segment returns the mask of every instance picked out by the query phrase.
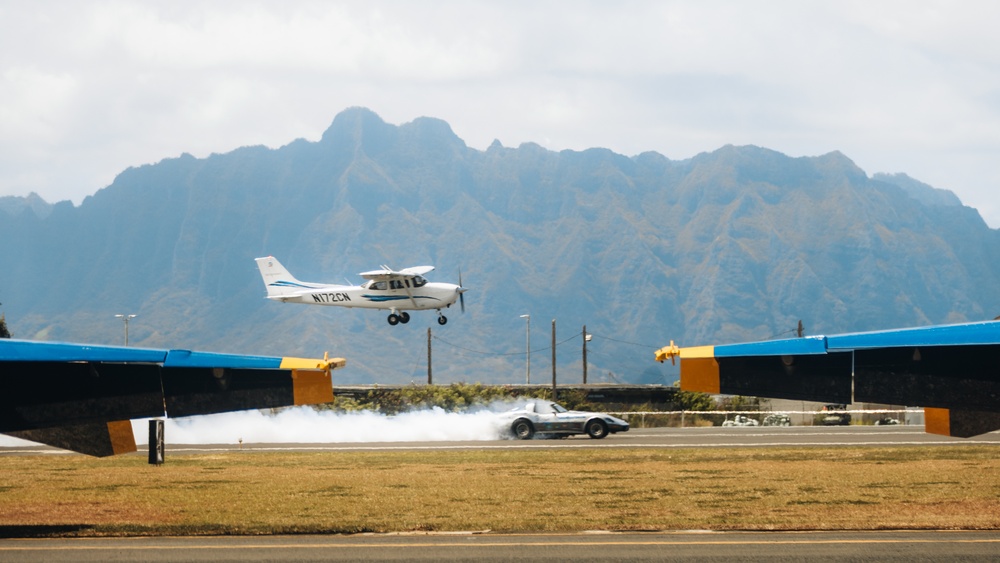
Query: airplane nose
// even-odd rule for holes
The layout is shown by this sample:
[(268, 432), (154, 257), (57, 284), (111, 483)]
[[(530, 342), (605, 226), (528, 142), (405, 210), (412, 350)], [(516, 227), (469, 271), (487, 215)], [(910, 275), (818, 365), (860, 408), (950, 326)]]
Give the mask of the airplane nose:
[(465, 312), (464, 293), (468, 290), (463, 287), (462, 276), (461, 270), (459, 272), (459, 282), (458, 286), (456, 290), (459, 296), (461, 310), (464, 315)]

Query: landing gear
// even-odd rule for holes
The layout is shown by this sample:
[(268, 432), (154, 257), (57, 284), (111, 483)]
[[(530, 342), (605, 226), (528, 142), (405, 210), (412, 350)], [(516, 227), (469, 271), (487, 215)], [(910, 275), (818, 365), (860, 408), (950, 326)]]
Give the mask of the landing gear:
[(441, 325), (445, 325), (447, 322), (447, 318), (443, 315), (439, 314), (438, 320), (438, 324)]
[(394, 326), (400, 323), (406, 324), (410, 319), (410, 315), (405, 311), (401, 313), (391, 312), (387, 319), (390, 325)]

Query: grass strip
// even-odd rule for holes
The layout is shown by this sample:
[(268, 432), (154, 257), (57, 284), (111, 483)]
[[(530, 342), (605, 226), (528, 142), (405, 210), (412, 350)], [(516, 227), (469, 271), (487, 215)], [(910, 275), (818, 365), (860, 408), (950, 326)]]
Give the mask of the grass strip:
[(0, 456), (0, 537), (63, 536), (338, 533), (489, 530), (497, 533), (662, 530), (1000, 529), (1000, 462), (995, 445), (964, 445), (955, 447), (809, 448), (678, 450), (623, 449), (287, 453), (241, 451), (219, 454), (169, 456), (165, 466), (149, 466), (142, 455), (98, 459), (81, 456)]

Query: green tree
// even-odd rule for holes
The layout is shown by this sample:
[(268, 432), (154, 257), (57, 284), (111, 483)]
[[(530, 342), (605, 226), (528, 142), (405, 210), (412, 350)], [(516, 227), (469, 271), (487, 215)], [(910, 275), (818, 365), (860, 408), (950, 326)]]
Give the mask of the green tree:
[(716, 404), (712, 396), (707, 393), (678, 390), (674, 396), (674, 403), (678, 410), (693, 411), (708, 411), (715, 410)]
[(756, 397), (752, 397), (736, 395), (724, 397), (719, 403), (719, 410), (732, 411), (760, 411), (760, 399)]
[(4, 314), (0, 313), (0, 338), (8, 338), (8, 339), (12, 337), (7, 327)]

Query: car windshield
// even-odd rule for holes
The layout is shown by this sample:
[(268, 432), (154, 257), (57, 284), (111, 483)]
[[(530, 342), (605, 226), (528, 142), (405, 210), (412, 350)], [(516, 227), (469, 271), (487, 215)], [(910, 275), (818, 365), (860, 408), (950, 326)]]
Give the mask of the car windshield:
[(564, 413), (569, 411), (567, 409), (556, 403), (550, 402), (530, 402), (522, 407), (514, 407), (513, 411), (523, 410), (529, 412), (535, 412), (539, 414)]

